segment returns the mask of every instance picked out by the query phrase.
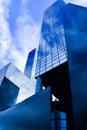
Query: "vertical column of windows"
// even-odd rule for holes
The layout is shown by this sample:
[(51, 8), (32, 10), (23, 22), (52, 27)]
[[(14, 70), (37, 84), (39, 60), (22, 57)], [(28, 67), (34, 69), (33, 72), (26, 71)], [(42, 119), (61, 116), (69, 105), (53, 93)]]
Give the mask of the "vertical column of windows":
[[(41, 60), (40, 64), (41, 62), (40, 69), (40, 74), (44, 73), (46, 69), (46, 42), (44, 36), (45, 38), (45, 34), (44, 33), (41, 41), (41, 57), (40, 62)], [(45, 26), (44, 25), (44, 27), (45, 27)]]
[(36, 69), (35, 76), (38, 76), (40, 73), (40, 63), (41, 55), (40, 57), (41, 53), (41, 45), (39, 44), (38, 52), (37, 57)]
[(60, 39), (60, 46), (58, 48), (59, 54), (60, 64), (65, 62), (66, 60), (66, 55), (65, 46), (64, 48), (65, 44), (64, 46), (65, 42), (63, 39), (64, 39), (64, 36), (62, 32), (63, 32), (63, 26), (61, 26), (63, 25), (59, 26)]
[(62, 112), (54, 110), (55, 111), (51, 112), (51, 130), (67, 130), (67, 124), (66, 113), (64, 112)]
[(52, 48), (52, 35), (51, 28), (52, 30), (51, 26), (52, 22), (52, 17), (51, 19), (52, 15), (50, 13), (49, 15), (49, 32), (47, 36), (48, 38), (47, 42), (46, 55), (46, 71), (50, 71), (48, 70), (52, 69), (52, 52), (51, 54)]
[(57, 29), (58, 25), (58, 21), (56, 19), (56, 15), (55, 17), (56, 13), (56, 10), (54, 10), (54, 14), (53, 19), (54, 17), (53, 22), (53, 30), (52, 28), (53, 33), (53, 37), (52, 44), (53, 44), (52, 49), (52, 66), (53, 68), (59, 65), (58, 52), (57, 47), (58, 39), (58, 35), (57, 31), (59, 31)]

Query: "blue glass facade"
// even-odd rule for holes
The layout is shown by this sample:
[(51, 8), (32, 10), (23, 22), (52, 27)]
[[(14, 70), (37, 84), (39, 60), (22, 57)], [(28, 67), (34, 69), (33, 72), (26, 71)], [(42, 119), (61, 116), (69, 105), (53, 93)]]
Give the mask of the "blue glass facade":
[[(24, 100), (25, 99), (31, 96), (35, 93), (35, 81), (31, 82), (33, 81), (31, 80), (26, 76), (16, 67), (12, 64), (8, 64), (8, 65), (1, 69), (0, 72), (0, 77), (1, 87), (3, 82), (4, 83), (3, 79), (4, 80), (5, 77), (9, 82), (9, 86), (11, 84), (13, 84), (15, 87), (16, 85), (19, 90), (18, 94), (16, 98), (17, 98), (15, 104), (17, 101), (17, 103)], [(7, 89), (9, 89), (8, 84), (7, 85)], [(5, 94), (4, 95), (5, 97)]]
[(67, 119), (66, 114), (65, 112), (62, 112), (54, 110), (55, 111), (51, 112), (51, 130), (67, 130), (67, 126), (66, 119), (67, 121), (66, 117)]
[(61, 121), (63, 122), (55, 123), (59, 125), (57, 126), (56, 124), (56, 128), (54, 128), (55, 124), (52, 123), (52, 128), (53, 130), (57, 130), (59, 127), (59, 130), (74, 130), (87, 129), (86, 116), (86, 111), (87, 107), (86, 103), (87, 93), (86, 95), (87, 90), (86, 85), (87, 87), (87, 63), (86, 59), (87, 55), (87, 15), (86, 17), (87, 12), (87, 8), (71, 4), (65, 4), (62, 0), (58, 0), (44, 12), (44, 15), (42, 24), (40, 40), (39, 44), (37, 61), (35, 77), (41, 81), (42, 85), (43, 86), (47, 88), (49, 86), (51, 87), (51, 91), (54, 96), (59, 100), (56, 106), (54, 104), (54, 107), (56, 107), (57, 111), (64, 112), (65, 112), (67, 116), (67, 124), (65, 120)]
[(28, 58), (26, 64), (24, 73), (27, 77), (31, 79), (32, 72), (34, 61), (36, 49), (34, 49), (30, 52), (29, 53)]
[(56, 2), (46, 10), (44, 14), (42, 26), (40, 39), (38, 51), (38, 55), (36, 69), (36, 74), (35, 76), (37, 77), (42, 74), (54, 68), (67, 61), (66, 45), (64, 33), (64, 30), (62, 18), (61, 9), (65, 4), (63, 1), (60, 2), (58, 1)]

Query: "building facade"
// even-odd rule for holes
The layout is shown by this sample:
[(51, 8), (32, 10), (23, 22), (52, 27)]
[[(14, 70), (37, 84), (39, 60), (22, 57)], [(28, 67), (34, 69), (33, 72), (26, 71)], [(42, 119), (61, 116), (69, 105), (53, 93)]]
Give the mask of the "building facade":
[[(87, 124), (86, 119), (86, 107), (87, 109), (86, 101), (87, 81), (86, 77), (87, 73), (87, 70), (85, 58), (87, 57), (87, 49), (86, 51), (87, 45), (87, 19), (86, 15), (87, 11), (87, 8), (71, 4), (65, 4), (62, 0), (58, 0), (45, 11), (44, 13), (41, 32), (40, 40), (39, 44), (37, 62), (36, 68), (36, 72), (35, 76), (37, 80), (36, 91), (36, 92), (40, 91), (43, 87), (43, 85), (46, 89), (49, 85), (51, 89), (51, 95), (56, 97), (56, 101), (51, 101), (51, 114), (54, 113), (54, 120), (51, 120), (51, 129), (54, 130), (59, 130), (57, 129), (64, 130), (73, 130), (86, 129)], [(57, 118), (58, 113), (64, 115), (66, 115), (64, 119), (63, 121), (62, 116), (58, 117)]]
[(26, 64), (25, 68), (24, 73), (29, 79), (31, 79), (33, 66), (35, 58), (36, 49), (34, 49), (30, 52), (29, 52)]

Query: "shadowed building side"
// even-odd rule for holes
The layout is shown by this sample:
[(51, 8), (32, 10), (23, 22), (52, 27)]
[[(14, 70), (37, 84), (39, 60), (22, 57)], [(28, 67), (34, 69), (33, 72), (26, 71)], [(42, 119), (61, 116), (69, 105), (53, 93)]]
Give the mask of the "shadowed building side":
[(50, 130), (50, 121), (51, 109), (50, 111), (51, 106), (50, 95), (51, 97), (50, 90), (49, 88), (48, 88), (44, 90), (27, 99), (20, 103), (16, 105), (15, 105), (9, 109), (4, 111), (0, 113), (0, 129), (3, 130)]
[(13, 83), (5, 77), (4, 78), (0, 86), (0, 111), (2, 111), (14, 105), (15, 104), (16, 104), (17, 97), (19, 92), (19, 88)]
[(63, 8), (63, 20), (65, 33), (66, 43), (68, 59), (69, 73), (70, 77), (70, 81), (71, 91), (72, 99), (73, 117), (73, 130), (83, 130), (81, 129), (87, 130), (87, 8), (81, 7), (82, 6), (78, 6), (71, 4), (69, 4)]

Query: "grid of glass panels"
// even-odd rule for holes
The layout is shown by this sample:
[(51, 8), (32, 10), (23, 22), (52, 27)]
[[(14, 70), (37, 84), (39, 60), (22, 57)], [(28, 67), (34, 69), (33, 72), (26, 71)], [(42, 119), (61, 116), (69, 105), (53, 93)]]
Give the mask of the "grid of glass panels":
[(65, 41), (64, 30), (62, 21), (61, 16), (62, 15), (60, 11), (58, 9), (57, 11), (57, 6), (53, 5), (55, 7), (53, 8), (52, 6), (45, 12), (43, 20), (41, 34), (39, 46), (38, 53), (36, 69), (35, 77), (36, 77), (44, 73), (61, 64), (67, 61), (66, 45)]
[(67, 124), (66, 117), (66, 113), (64, 112), (62, 112), (54, 110), (55, 111), (51, 112), (51, 130), (67, 130)]

